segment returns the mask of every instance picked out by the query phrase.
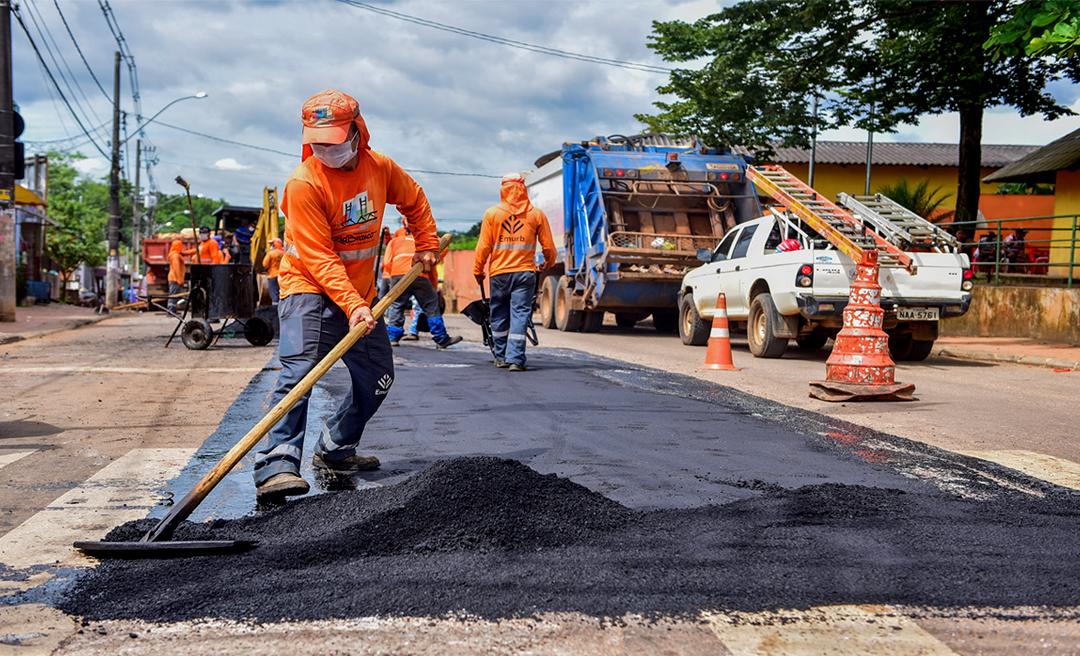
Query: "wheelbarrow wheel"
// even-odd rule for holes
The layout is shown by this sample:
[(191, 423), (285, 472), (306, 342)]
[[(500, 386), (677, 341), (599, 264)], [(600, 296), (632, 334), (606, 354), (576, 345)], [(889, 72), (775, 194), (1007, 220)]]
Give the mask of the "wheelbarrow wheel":
[(269, 344), (273, 338), (273, 328), (260, 318), (255, 317), (245, 320), (245, 326), (244, 335), (248, 342), (255, 346), (264, 346)]
[(185, 346), (191, 350), (203, 350), (207, 349), (213, 340), (213, 329), (206, 320), (197, 318), (189, 320), (185, 323), (181, 333), (182, 340)]

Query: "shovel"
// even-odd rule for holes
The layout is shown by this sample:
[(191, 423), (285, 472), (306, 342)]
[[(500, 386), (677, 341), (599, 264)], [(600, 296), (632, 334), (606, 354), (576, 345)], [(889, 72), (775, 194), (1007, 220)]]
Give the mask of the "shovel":
[[(254, 548), (258, 542), (237, 540), (209, 541), (169, 541), (177, 526), (190, 515), (213, 489), (233, 468), (298, 401), (307, 394), (321, 377), (368, 331), (366, 323), (361, 323), (355, 327), (266, 415), (241, 439), (165, 517), (138, 542), (76, 541), (74, 547), (93, 556), (132, 558), (186, 556), (241, 552)], [(392, 304), (423, 271), (423, 265), (418, 263), (373, 307), (372, 314), (377, 321)], [(437, 252), (441, 253), (450, 243), (452, 236), (448, 234), (442, 237)]]

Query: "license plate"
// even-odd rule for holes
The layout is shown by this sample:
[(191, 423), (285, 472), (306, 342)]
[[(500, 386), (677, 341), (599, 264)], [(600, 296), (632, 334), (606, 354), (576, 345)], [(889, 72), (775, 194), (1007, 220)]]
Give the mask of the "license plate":
[(912, 307), (908, 308), (897, 308), (897, 320), (920, 321), (937, 321), (940, 317), (940, 312), (939, 308), (929, 308)]

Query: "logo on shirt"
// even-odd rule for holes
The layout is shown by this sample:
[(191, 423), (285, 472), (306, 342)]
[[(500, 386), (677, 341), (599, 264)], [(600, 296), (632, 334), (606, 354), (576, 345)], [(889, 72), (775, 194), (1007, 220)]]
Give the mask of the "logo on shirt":
[(369, 207), (367, 190), (358, 194), (352, 199), (344, 202), (342, 206), (342, 215), (337, 224), (330, 226), (334, 229), (340, 229), (365, 224), (377, 219), (377, 213)]
[(376, 396), (386, 395), (393, 383), (393, 378), (387, 374), (382, 377), (378, 382), (375, 391)]
[(510, 236), (516, 235), (525, 227), (521, 220), (515, 216), (511, 216), (504, 221), (501, 226), (501, 234), (499, 240), (501, 242), (526, 242), (526, 236)]

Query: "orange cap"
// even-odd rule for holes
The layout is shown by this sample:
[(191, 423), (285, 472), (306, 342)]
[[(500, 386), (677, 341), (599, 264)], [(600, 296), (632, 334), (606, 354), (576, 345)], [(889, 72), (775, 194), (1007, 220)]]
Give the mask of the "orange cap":
[(355, 123), (361, 132), (360, 149), (367, 148), (368, 135), (367, 128), (361, 116), (358, 102), (353, 97), (336, 90), (326, 90), (313, 96), (304, 103), (302, 110), (303, 134), (302, 143), (306, 145), (311, 143), (342, 144), (348, 136), (350, 124)]

